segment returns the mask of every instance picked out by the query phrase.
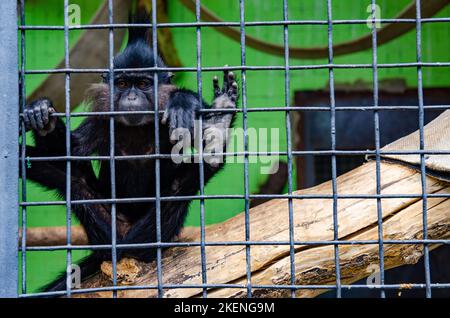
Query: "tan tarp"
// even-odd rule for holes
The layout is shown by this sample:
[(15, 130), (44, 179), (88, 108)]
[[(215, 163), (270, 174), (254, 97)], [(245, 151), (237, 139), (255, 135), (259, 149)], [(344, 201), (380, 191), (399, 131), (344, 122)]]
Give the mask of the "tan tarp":
[[(424, 127), (424, 151), (450, 151), (450, 110), (447, 110), (438, 117)], [(437, 177), (448, 179), (450, 175), (450, 154), (425, 154), (424, 157), (427, 172), (437, 174)], [(391, 151), (420, 151), (420, 132), (418, 130), (384, 147), (381, 150), (386, 152)], [(416, 154), (400, 154), (396, 155), (382, 155), (383, 158), (403, 162), (416, 167), (420, 167), (420, 155)]]

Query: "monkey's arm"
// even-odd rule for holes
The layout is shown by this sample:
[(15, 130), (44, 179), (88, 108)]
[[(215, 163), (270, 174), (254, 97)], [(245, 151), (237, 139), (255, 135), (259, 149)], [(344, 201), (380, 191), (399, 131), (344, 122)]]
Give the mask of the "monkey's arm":
[(163, 125), (167, 125), (169, 130), (169, 138), (172, 143), (178, 141), (180, 132), (185, 133), (183, 130), (187, 130), (192, 138), (194, 137), (194, 130), (195, 120), (198, 119), (199, 111), (202, 107), (202, 104), (206, 106), (200, 96), (192, 91), (185, 89), (177, 89), (171, 93), (161, 122)]
[[(177, 151), (184, 147), (189, 147), (193, 144), (197, 149), (201, 144), (205, 154), (210, 155), (216, 153), (223, 153), (226, 149), (229, 131), (235, 117), (235, 112), (226, 110), (235, 110), (238, 97), (238, 88), (233, 72), (224, 71), (224, 75), (223, 88), (220, 88), (218, 80), (216, 76), (213, 81), (214, 93), (214, 99), (211, 107), (203, 101), (196, 93), (186, 90), (178, 90), (172, 93), (168, 102), (162, 121), (163, 124), (167, 124), (169, 128), (170, 141), (177, 144)], [(213, 112), (207, 113), (202, 116), (202, 143), (197, 140), (199, 136), (195, 136), (194, 126), (199, 126), (194, 123), (199, 117), (199, 110), (202, 109), (224, 109), (224, 112)], [(214, 168), (218, 168), (223, 160), (222, 156), (205, 156), (205, 162)], [(184, 143), (185, 138), (189, 138), (191, 145)], [(190, 136), (185, 136), (187, 132)]]
[[(28, 157), (61, 157), (66, 156), (66, 126), (62, 119), (50, 115), (56, 112), (50, 99), (42, 98), (33, 102), (26, 107), (23, 116), (24, 122), (27, 130), (32, 130), (35, 142), (35, 146), (26, 146), (26, 153)], [(33, 161), (27, 171), (27, 178), (31, 180), (35, 181), (49, 189), (54, 189), (59, 191), (61, 195), (65, 195), (66, 181), (66, 161), (62, 160), (50, 160), (46, 161)], [(92, 149), (96, 145), (96, 141), (92, 139), (99, 135), (95, 133), (92, 119), (86, 119), (75, 131), (70, 134), (71, 155), (87, 155)], [(72, 179), (80, 179), (84, 180), (90, 184), (96, 184), (96, 178), (91, 165), (90, 161), (72, 161), (71, 170)]]
[[(66, 126), (60, 118), (52, 117), (51, 114), (55, 112), (51, 101), (47, 99), (40, 99), (27, 106), (24, 113), (24, 120), (27, 130), (32, 129), (36, 146), (26, 146), (26, 154), (30, 157), (60, 157), (66, 155)], [(87, 232), (91, 244), (100, 244), (109, 242), (111, 237), (111, 225), (110, 209), (107, 204), (89, 204), (74, 204), (74, 211)], [(71, 165), (71, 200), (85, 200), (104, 199), (99, 188), (98, 181), (93, 171), (90, 161), (72, 160)], [(61, 196), (66, 197), (66, 171), (66, 161), (33, 161), (26, 171), (27, 179), (37, 182), (48, 189), (57, 190)], [(80, 156), (91, 155), (98, 145), (99, 133), (98, 128), (95, 124), (94, 119), (88, 118), (70, 135), (71, 141), (71, 154)], [(119, 232), (128, 226), (118, 221)]]

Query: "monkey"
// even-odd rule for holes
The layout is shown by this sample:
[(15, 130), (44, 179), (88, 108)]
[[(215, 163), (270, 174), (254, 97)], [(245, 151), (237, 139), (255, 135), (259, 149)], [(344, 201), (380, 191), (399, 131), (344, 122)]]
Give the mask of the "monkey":
[[(91, 112), (108, 112), (110, 108), (110, 84), (114, 85), (113, 94), (114, 110), (120, 114), (87, 116), (79, 126), (70, 132), (70, 153), (74, 156), (110, 156), (110, 116), (114, 117), (114, 154), (118, 156), (155, 155), (159, 143), (159, 154), (168, 154), (178, 141), (176, 131), (182, 128), (191, 134), (195, 133), (195, 123), (202, 109), (222, 109), (223, 111), (205, 113), (202, 117), (202, 133), (207, 138), (215, 128), (224, 135), (220, 150), (224, 152), (228, 138), (227, 130), (233, 125), (238, 98), (238, 87), (234, 73), (224, 70), (223, 87), (219, 86), (218, 77), (213, 78), (213, 101), (210, 106), (196, 93), (187, 89), (179, 88), (172, 84), (172, 74), (165, 71), (139, 71), (125, 70), (101, 75), (103, 79), (100, 84), (93, 84), (87, 93)], [(143, 159), (115, 160), (115, 191), (117, 199), (150, 198), (155, 200), (134, 200), (116, 203), (116, 229), (112, 229), (112, 203), (74, 203), (71, 208), (87, 233), (89, 244), (94, 245), (111, 244), (113, 231), (116, 231), (116, 244), (151, 243), (157, 242), (156, 163), (159, 159), (160, 183), (159, 196), (193, 196), (200, 190), (200, 162), (184, 161), (178, 162), (165, 158), (148, 157)], [(54, 115), (55, 107), (50, 99), (43, 97), (32, 102), (25, 107), (22, 116), (26, 131), (32, 131), (35, 146), (26, 146), (27, 157), (50, 157), (66, 155), (66, 126), (62, 119)], [(97, 176), (89, 160), (71, 160), (70, 187), (70, 200), (106, 200), (112, 197), (110, 160), (102, 160)], [(158, 68), (167, 68), (160, 56), (155, 56), (147, 40), (147, 29), (130, 26), (128, 42), (125, 49), (114, 58), (114, 69), (152, 68), (156, 64)], [(59, 196), (66, 199), (66, 161), (35, 161), (27, 170), (27, 178), (51, 190), (56, 190)], [(180, 233), (191, 200), (160, 200), (160, 230), (162, 242), (169, 242)], [(102, 262), (112, 258), (111, 249), (93, 249), (92, 253), (79, 264), (82, 280), (98, 272)], [(156, 258), (156, 247), (135, 248), (117, 248), (117, 261), (126, 256), (149, 262)], [(203, 176), (205, 185), (223, 166), (223, 162), (208, 163), (205, 159)], [(67, 290), (65, 273), (43, 288), (46, 292)], [(157, 84), (158, 108), (163, 112), (162, 116), (150, 112), (127, 114), (122, 112), (152, 111), (155, 107), (154, 89)], [(159, 126), (159, 140), (155, 135), (156, 118)]]

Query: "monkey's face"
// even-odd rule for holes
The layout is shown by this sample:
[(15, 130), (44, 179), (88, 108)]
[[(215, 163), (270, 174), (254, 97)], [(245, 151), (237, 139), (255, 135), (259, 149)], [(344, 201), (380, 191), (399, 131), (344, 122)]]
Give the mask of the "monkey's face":
[(115, 107), (116, 111), (125, 111), (131, 114), (127, 114), (116, 116), (116, 120), (121, 123), (128, 126), (138, 126), (148, 124), (154, 120), (154, 114), (132, 114), (132, 112), (149, 111), (154, 110), (154, 88), (153, 76), (146, 74), (140, 74), (124, 73), (116, 77), (114, 82), (115, 88)]

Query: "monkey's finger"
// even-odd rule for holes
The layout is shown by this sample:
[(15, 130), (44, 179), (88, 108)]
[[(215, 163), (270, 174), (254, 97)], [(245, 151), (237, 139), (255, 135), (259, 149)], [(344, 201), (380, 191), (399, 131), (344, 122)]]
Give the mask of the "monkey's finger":
[(235, 80), (234, 79), (234, 74), (232, 78), (230, 74), (230, 83), (228, 87), (227, 93), (232, 92), (236, 86), (237, 89), (237, 84)]
[(229, 88), (226, 93), (229, 95), (231, 95), (235, 92), (237, 91), (237, 85), (236, 81), (232, 81), (234, 82), (231, 82)]
[(235, 76), (234, 72), (229, 72), (228, 77), (228, 84), (231, 85), (235, 80)]
[(229, 93), (230, 99), (234, 102), (236, 102), (238, 94), (238, 86), (236, 82), (233, 82), (230, 89)]
[(26, 130), (30, 130), (32, 128), (31, 125), (28, 115), (28, 111), (26, 108), (23, 113), (23, 119), (25, 126)]
[(36, 105), (34, 108), (33, 113), (34, 111), (34, 116), (36, 123), (37, 126), (40, 130), (44, 129), (44, 125), (42, 117), (41, 108), (39, 105)]
[[(225, 69), (227, 70), (224, 70), (223, 87), (223, 92), (226, 92), (228, 89), (228, 80), (229, 70)], [(228, 67), (228, 65), (223, 66), (226, 67)]]
[(37, 130), (37, 126), (34, 114), (34, 111), (31, 109), (30, 108), (27, 112), (28, 118), (29, 118), (32, 129), (33, 129)]
[(233, 72), (229, 72), (227, 78), (226, 84), (227, 82), (227, 84), (225, 92), (226, 94), (229, 91), (232, 85), (232, 84), (235, 80), (235, 76)]
[(55, 116), (50, 116), (52, 115), (57, 112), (56, 111), (52, 106), (49, 107), (47, 107), (48, 117), (48, 125), (51, 127), (55, 127), (57, 119), (57, 117)]
[(42, 118), (42, 121), (44, 125), (47, 125), (49, 121), (49, 108), (44, 105), (41, 105), (41, 109), (40, 110)]
[(218, 78), (217, 76), (214, 76), (213, 81), (214, 96), (215, 98), (219, 96), (220, 96), (220, 90)]
[(180, 128), (182, 129), (189, 128), (189, 116), (188, 112), (180, 110), (180, 111), (177, 112), (177, 127), (175, 128)]
[(169, 132), (170, 140), (173, 144), (174, 143), (178, 140), (175, 138), (174, 140), (173, 136), (173, 132), (177, 127), (177, 112), (173, 111), (170, 111), (169, 128)]
[(169, 117), (169, 113), (168, 109), (166, 109), (163, 114), (163, 116), (161, 120), (162, 125), (163, 124), (166, 124)]

